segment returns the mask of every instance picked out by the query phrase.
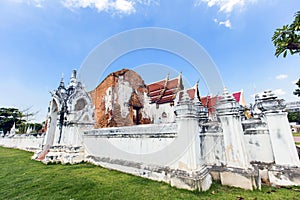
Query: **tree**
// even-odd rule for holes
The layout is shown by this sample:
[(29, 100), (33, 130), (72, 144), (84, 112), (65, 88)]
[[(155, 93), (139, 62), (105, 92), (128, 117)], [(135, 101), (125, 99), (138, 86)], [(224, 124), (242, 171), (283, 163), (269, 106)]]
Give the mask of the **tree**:
[(0, 130), (6, 133), (12, 128), (13, 124), (17, 125), (16, 126), (16, 127), (21, 125), (21, 124), (26, 121), (21, 118), (23, 118), (23, 114), (18, 109), (14, 108), (0, 108)]
[(276, 49), (275, 54), (276, 58), (277, 57), (282, 54), (285, 58), (288, 52), (292, 55), (300, 52), (300, 11), (299, 11), (295, 14), (295, 18), (291, 25), (285, 25), (281, 28), (276, 29), (272, 38), (273, 43)]
[[(285, 25), (281, 28), (276, 29), (276, 30), (273, 35), (272, 40), (275, 47), (276, 48), (275, 55), (277, 57), (282, 54), (285, 58), (288, 52), (292, 55), (296, 53), (300, 53), (300, 11), (299, 11), (295, 14), (295, 18), (291, 25)], [(292, 93), (297, 96), (300, 97), (300, 77), (296, 85), (299, 87)]]
[(300, 123), (300, 112), (288, 112), (288, 118), (289, 122), (295, 122)]
[(299, 98), (300, 96), (300, 78), (299, 78), (296, 84), (298, 87), (299, 88), (294, 90), (296, 91), (293, 92), (293, 94), (298, 96)]
[(21, 111), (16, 108), (0, 108), (0, 131), (2, 131), (6, 134), (7, 132), (11, 130), (12, 127), (15, 123), (16, 128), (20, 131), (17, 133), (25, 133), (27, 130), (29, 126), (33, 130), (31, 131), (36, 132), (42, 128), (42, 124), (38, 123), (28, 123), (30, 117), (34, 116), (37, 112), (33, 113), (28, 111), (31, 109), (29, 108), (22, 111)]

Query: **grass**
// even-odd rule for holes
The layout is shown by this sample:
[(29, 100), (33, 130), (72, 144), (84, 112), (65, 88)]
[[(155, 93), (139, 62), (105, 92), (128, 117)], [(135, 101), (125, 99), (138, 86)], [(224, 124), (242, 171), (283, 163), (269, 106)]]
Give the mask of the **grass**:
[(292, 133), (294, 137), (295, 136), (300, 136), (300, 133), (298, 132), (294, 132), (296, 133)]
[(247, 199), (300, 199), (300, 187), (278, 188), (263, 186), (262, 190), (248, 191), (236, 188), (222, 186), (218, 183), (214, 183), (209, 191), (204, 192), (188, 191), (171, 187), (167, 184), (146, 179), (103, 168), (86, 163), (74, 165), (45, 165), (37, 161), (30, 160), (32, 153), (19, 150), (0, 147), (0, 199), (72, 199), (149, 199), (241, 199), (240, 197)]

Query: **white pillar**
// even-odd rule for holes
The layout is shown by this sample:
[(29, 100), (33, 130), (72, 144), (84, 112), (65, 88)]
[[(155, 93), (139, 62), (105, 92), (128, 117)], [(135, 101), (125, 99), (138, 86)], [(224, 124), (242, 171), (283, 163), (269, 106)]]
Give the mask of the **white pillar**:
[(179, 169), (183, 167), (187, 170), (195, 170), (200, 169), (203, 162), (200, 155), (200, 139), (199, 135), (200, 131), (199, 122), (198, 110), (194, 103), (189, 97), (186, 92), (184, 93), (181, 100), (176, 107), (176, 115), (177, 113), (176, 121), (178, 125), (178, 134), (181, 134), (185, 136), (189, 142), (179, 162)]
[(275, 159), (275, 164), (280, 165), (299, 166), (299, 159), (294, 141), (287, 117), (287, 112), (284, 111), (285, 107), (284, 101), (283, 99), (279, 99), (270, 91), (265, 91), (261, 98), (257, 98), (257, 106), (262, 112), (264, 118), (267, 123), (269, 130), (270, 139), (273, 151), (274, 161)]
[(200, 145), (201, 144), (200, 137), (200, 132), (199, 121), (200, 117), (199, 112), (199, 105), (195, 104), (195, 102), (191, 100), (188, 94), (184, 91), (181, 99), (176, 107), (176, 122), (178, 125), (178, 134), (184, 137), (187, 142), (186, 148), (182, 153), (181, 157), (177, 160), (175, 168), (186, 172), (183, 178), (177, 175), (171, 179), (171, 185), (183, 188), (185, 188), (181, 186), (186, 184), (190, 185), (187, 188), (194, 190), (196, 189), (204, 191), (209, 189), (212, 182), (211, 177), (205, 164), (200, 152), (201, 152)]
[(217, 111), (217, 115), (220, 120), (223, 131), (224, 142), (225, 156), (227, 167), (230, 167), (246, 169), (251, 167), (248, 159), (247, 152), (245, 147), (242, 127), (241, 120), (239, 113), (239, 105), (234, 99), (232, 95), (228, 93), (227, 89), (225, 87), (224, 92), (218, 105), (216, 109)]

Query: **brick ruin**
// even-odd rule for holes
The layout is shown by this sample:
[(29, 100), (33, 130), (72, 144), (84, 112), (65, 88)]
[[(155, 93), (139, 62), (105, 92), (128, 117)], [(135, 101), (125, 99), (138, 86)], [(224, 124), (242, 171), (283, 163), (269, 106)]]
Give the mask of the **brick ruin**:
[(109, 74), (93, 91), (89, 92), (94, 106), (95, 108), (94, 112), (95, 116), (95, 128), (113, 127), (128, 126), (142, 124), (146, 124), (150, 123), (150, 118), (141, 111), (145, 101), (144, 97), (147, 92), (147, 88), (144, 82), (140, 76), (136, 72), (126, 69), (125, 69)]
[[(153, 108), (159, 107), (159, 105), (171, 107), (174, 106), (174, 102), (178, 91), (183, 90), (182, 80), (181, 76), (171, 80), (167, 77), (166, 79), (146, 85), (141, 77), (134, 71), (127, 69), (122, 69), (122, 70), (109, 74), (93, 91), (89, 92), (94, 106), (95, 106), (95, 128), (129, 126), (143, 124), (149, 124), (154, 123), (154, 117), (156, 116), (149, 111)], [(170, 115), (170, 111), (165, 110), (161, 117), (165, 118), (167, 114)]]

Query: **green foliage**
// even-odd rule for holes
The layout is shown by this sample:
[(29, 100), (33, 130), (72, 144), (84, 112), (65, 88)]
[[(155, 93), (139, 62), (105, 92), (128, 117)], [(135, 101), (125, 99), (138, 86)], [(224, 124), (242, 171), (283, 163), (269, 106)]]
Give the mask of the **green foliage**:
[(23, 118), (23, 114), (18, 109), (14, 108), (0, 108), (0, 130), (1, 130), (5, 133), (9, 131), (12, 127), (15, 122), (16, 127), (17, 126), (20, 126), (25, 120), (21, 119)]
[(288, 114), (288, 118), (289, 122), (296, 122), (300, 123), (300, 112), (289, 112)]
[[(275, 55), (277, 57), (282, 54), (284, 58), (285, 57), (287, 56), (288, 52), (292, 55), (296, 53), (300, 53), (300, 11), (299, 11), (295, 14), (295, 18), (293, 22), (289, 25), (285, 25), (281, 28), (276, 29), (276, 30), (273, 35), (272, 40), (275, 47), (276, 48)], [(297, 96), (300, 97), (300, 78), (296, 84), (299, 87), (292, 93)]]
[(31, 153), (19, 150), (0, 147), (0, 199), (20, 199), (24, 200), (28, 199), (32, 200), (37, 199), (110, 199), (156, 199), (160, 200), (167, 199), (258, 199), (300, 199), (300, 187), (275, 188), (273, 187), (263, 186), (261, 190), (248, 191), (241, 189), (230, 187), (222, 186), (218, 183), (213, 183), (211, 189), (205, 192), (190, 191), (174, 188), (167, 184), (146, 179), (103, 168), (85, 163), (74, 165), (45, 165), (40, 162), (30, 160)]
[(292, 55), (300, 52), (300, 25), (300, 11), (298, 11), (295, 16), (295, 18), (291, 25), (285, 25), (281, 28), (276, 29), (272, 38), (273, 43), (276, 48), (275, 55), (277, 57), (282, 54), (285, 58), (288, 52)]
[(36, 113), (28, 113), (29, 108), (24, 111), (21, 111), (15, 108), (0, 108), (0, 130), (6, 133), (11, 129), (14, 123), (15, 123), (16, 128), (19, 130), (19, 133), (25, 133), (28, 127), (32, 127), (33, 130), (34, 128), (33, 132), (36, 132), (42, 128), (42, 124), (38, 123), (26, 123), (26, 120), (27, 122), (29, 116), (32, 116)]
[(299, 78), (296, 84), (298, 87), (299, 88), (295, 89), (295, 92), (294, 90), (293, 94), (298, 96), (299, 98), (300, 96), (300, 78)]

